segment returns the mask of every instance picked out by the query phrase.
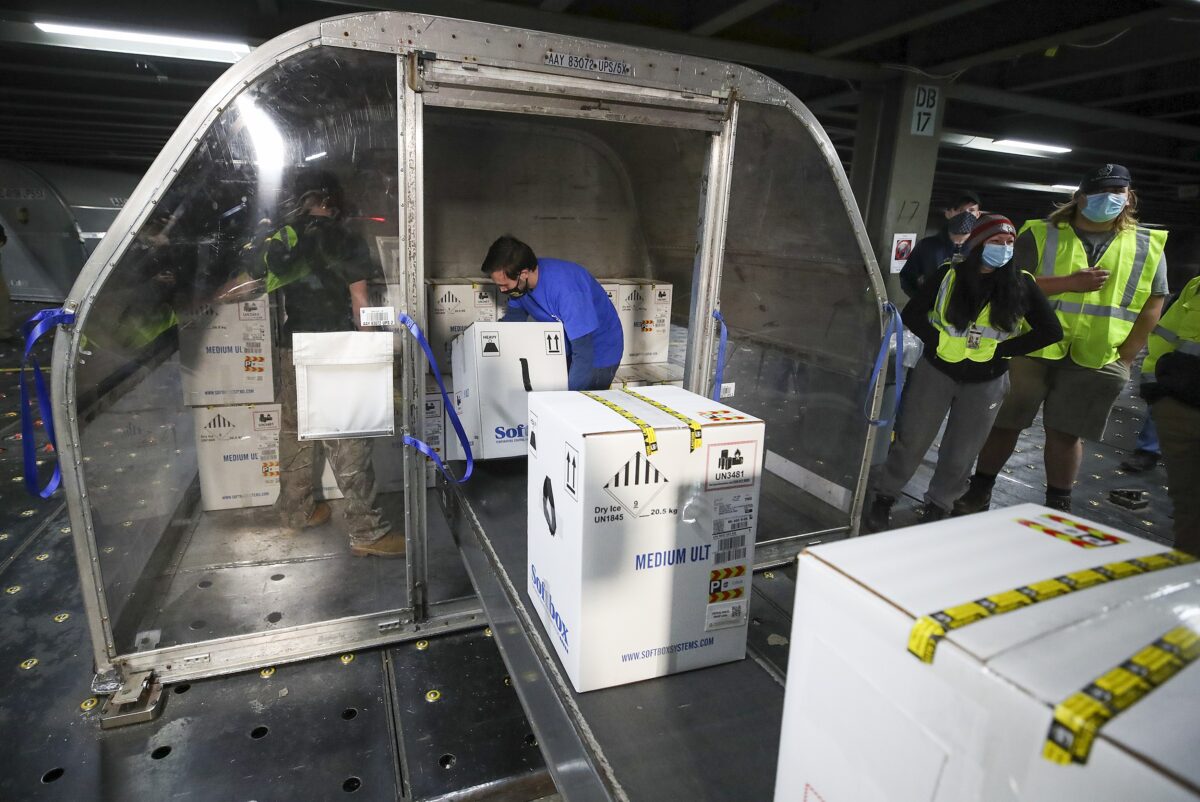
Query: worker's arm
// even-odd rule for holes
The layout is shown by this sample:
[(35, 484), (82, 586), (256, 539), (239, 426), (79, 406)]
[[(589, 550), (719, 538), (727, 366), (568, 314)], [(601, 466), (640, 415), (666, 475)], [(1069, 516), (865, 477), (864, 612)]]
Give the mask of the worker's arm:
[(529, 314), (523, 307), (509, 302), (505, 309), (505, 313), (500, 322), (525, 322), (530, 320)]
[(350, 295), (352, 310), (353, 323), (356, 329), (361, 331), (365, 330), (361, 323), (361, 310), (369, 305), (368, 289), (366, 280), (359, 280), (348, 285)]
[(588, 334), (579, 338), (570, 340), (571, 359), (568, 371), (568, 389), (573, 390), (592, 390), (591, 381), (595, 366), (594, 344), (592, 335)]
[(1131, 365), (1139, 352), (1145, 345), (1149, 335), (1159, 321), (1166, 296), (1151, 296), (1146, 302), (1138, 316), (1130, 333), (1125, 340), (1118, 348), (1118, 357), (1127, 365)]
[(952, 267), (944, 266), (926, 279), (917, 292), (905, 306), (902, 312), (902, 320), (906, 328), (918, 337), (931, 352), (936, 351), (939, 340), (938, 330), (929, 322), (928, 316), (936, 301), (936, 295), (945, 276)]
[(1051, 296), (1069, 292), (1077, 292), (1084, 293), (1096, 291), (1102, 288), (1110, 276), (1109, 271), (1092, 268), (1087, 268), (1065, 276), (1037, 276), (1036, 280), (1039, 287), (1046, 296)]

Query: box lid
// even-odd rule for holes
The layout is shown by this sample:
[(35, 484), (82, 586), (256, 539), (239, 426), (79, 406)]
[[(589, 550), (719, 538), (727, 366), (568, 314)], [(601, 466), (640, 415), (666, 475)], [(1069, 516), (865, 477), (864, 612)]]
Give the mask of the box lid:
[[(909, 615), (917, 628), (924, 615), (943, 622), (968, 619), (977, 600), (1026, 604), (946, 631), (936, 650), (955, 647), (1052, 709), (1174, 628), (1184, 626), (1200, 632), (1200, 562), (1181, 564), (1157, 556), (1171, 551), (1170, 547), (1074, 515), (1030, 504), (814, 547), (805, 552)], [(1200, 786), (1200, 762), (1181, 744), (1200, 742), (1194, 715), (1183, 718), (1178, 710), (1200, 698), (1200, 666), (1193, 663), (1101, 727), (1101, 737), (1147, 756)], [(908, 649), (911, 632), (897, 633), (897, 650)], [(1076, 590), (1054, 578), (1080, 579)], [(1161, 723), (1170, 720), (1177, 726), (1168, 733)], [(1089, 573), (1101, 567), (1110, 578)], [(1029, 594), (1041, 601), (1028, 603)]]
[[(545, 409), (550, 409), (573, 431), (585, 435), (637, 432), (640, 428), (617, 409), (623, 410), (656, 430), (669, 430), (689, 427), (687, 418), (705, 429), (733, 424), (762, 423), (759, 419), (676, 387), (640, 387), (635, 389), (595, 391), (589, 394), (605, 401), (607, 405), (581, 392), (569, 391), (530, 393), (531, 407), (535, 400)], [(643, 399), (656, 402), (667, 410), (657, 407)], [(670, 413), (680, 414), (684, 420)]]

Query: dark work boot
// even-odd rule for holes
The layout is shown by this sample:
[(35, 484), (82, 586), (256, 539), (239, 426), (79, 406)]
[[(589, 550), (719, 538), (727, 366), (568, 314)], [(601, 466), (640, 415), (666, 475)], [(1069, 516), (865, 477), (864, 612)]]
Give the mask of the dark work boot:
[(972, 514), (988, 510), (990, 506), (991, 498), (995, 477), (988, 477), (977, 474), (971, 477), (969, 488), (953, 505), (952, 515), (957, 516)]
[(1069, 513), (1072, 511), (1071, 497), (1070, 492), (1062, 493), (1048, 489), (1045, 501), (1045, 506), (1058, 511)]
[(864, 528), (870, 533), (885, 531), (891, 528), (890, 519), (890, 512), (897, 499), (893, 497), (877, 494), (863, 517)]
[(918, 522), (921, 524), (930, 523), (944, 519), (950, 516), (950, 512), (931, 502), (926, 502), (919, 512), (919, 517)]

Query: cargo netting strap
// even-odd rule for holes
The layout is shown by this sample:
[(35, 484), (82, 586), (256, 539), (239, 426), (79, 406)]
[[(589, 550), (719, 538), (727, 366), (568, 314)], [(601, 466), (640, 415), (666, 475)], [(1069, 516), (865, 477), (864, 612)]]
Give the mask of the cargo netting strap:
[[(60, 325), (71, 325), (75, 320), (75, 313), (59, 308), (39, 311), (22, 325), (22, 333), (25, 344), (20, 371), (21, 434), (24, 466), (24, 480), (27, 492), (47, 499), (61, 486), (61, 468), (58, 462), (58, 452), (53, 420), (53, 412), (42, 372), (32, 351), (40, 338)], [(32, 369), (36, 396), (43, 426), (51, 447), (56, 452), (56, 461), (53, 473), (46, 487), (39, 489), (39, 483), (33, 412), (31, 408), (25, 371), (27, 362)]]
[(400, 313), (398, 317), (400, 323), (406, 327), (421, 347), (428, 361), (442, 397), (445, 409), (466, 456), (466, 468), (462, 477), (456, 479), (448, 470), (434, 449), (419, 439), (406, 434), (402, 438), (403, 442), (432, 460), (449, 481), (464, 483), (469, 480), (473, 472), (474, 461), (468, 438), (455, 409), (446, 391), (443, 379), (428, 341), (416, 322), (406, 314)]
[[(904, 380), (903, 360), (904, 326), (898, 309), (891, 302), (885, 302), (883, 310), (887, 318), (881, 343), (872, 371), (864, 404), (864, 414), (871, 426), (879, 427), (888, 426), (899, 412)], [(892, 416), (876, 419), (871, 417), (870, 407), (878, 381), (886, 380), (886, 369), (889, 351), (889, 339), (894, 339), (895, 363), (895, 402)]]
[(713, 401), (720, 401), (725, 366), (728, 337), (727, 327), (720, 310), (714, 310), (711, 315), (720, 324), (720, 329), (716, 368), (712, 396)]

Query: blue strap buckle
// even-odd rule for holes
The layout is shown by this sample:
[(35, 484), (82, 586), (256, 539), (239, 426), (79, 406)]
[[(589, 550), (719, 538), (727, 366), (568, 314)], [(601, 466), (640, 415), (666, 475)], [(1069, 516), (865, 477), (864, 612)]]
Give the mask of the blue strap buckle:
[(463, 476), (457, 479), (450, 473), (434, 449), (419, 439), (406, 434), (402, 438), (403, 442), (433, 460), (438, 469), (445, 475), (447, 479), (461, 484), (467, 482), (473, 473), (474, 459), (466, 433), (445, 388), (444, 382), (429, 343), (416, 322), (405, 313), (400, 313), (398, 317), (400, 323), (406, 327), (421, 347), (430, 365), (452, 425), (459, 439), (466, 457), (466, 469)]
[[(864, 404), (864, 414), (871, 426), (882, 427), (889, 425), (899, 412), (904, 380), (903, 359), (904, 326), (898, 309), (891, 302), (884, 302), (883, 311), (887, 317), (880, 346), (868, 384), (866, 398)], [(871, 417), (870, 409), (876, 386), (882, 374), (885, 378), (889, 349), (889, 339), (894, 340), (895, 361), (895, 403), (892, 417), (875, 419)]]
[(712, 401), (720, 402), (720, 397), (725, 367), (728, 338), (727, 326), (720, 310), (713, 310), (712, 317), (720, 324), (720, 329), (716, 369), (714, 377), (714, 385), (712, 393)]

